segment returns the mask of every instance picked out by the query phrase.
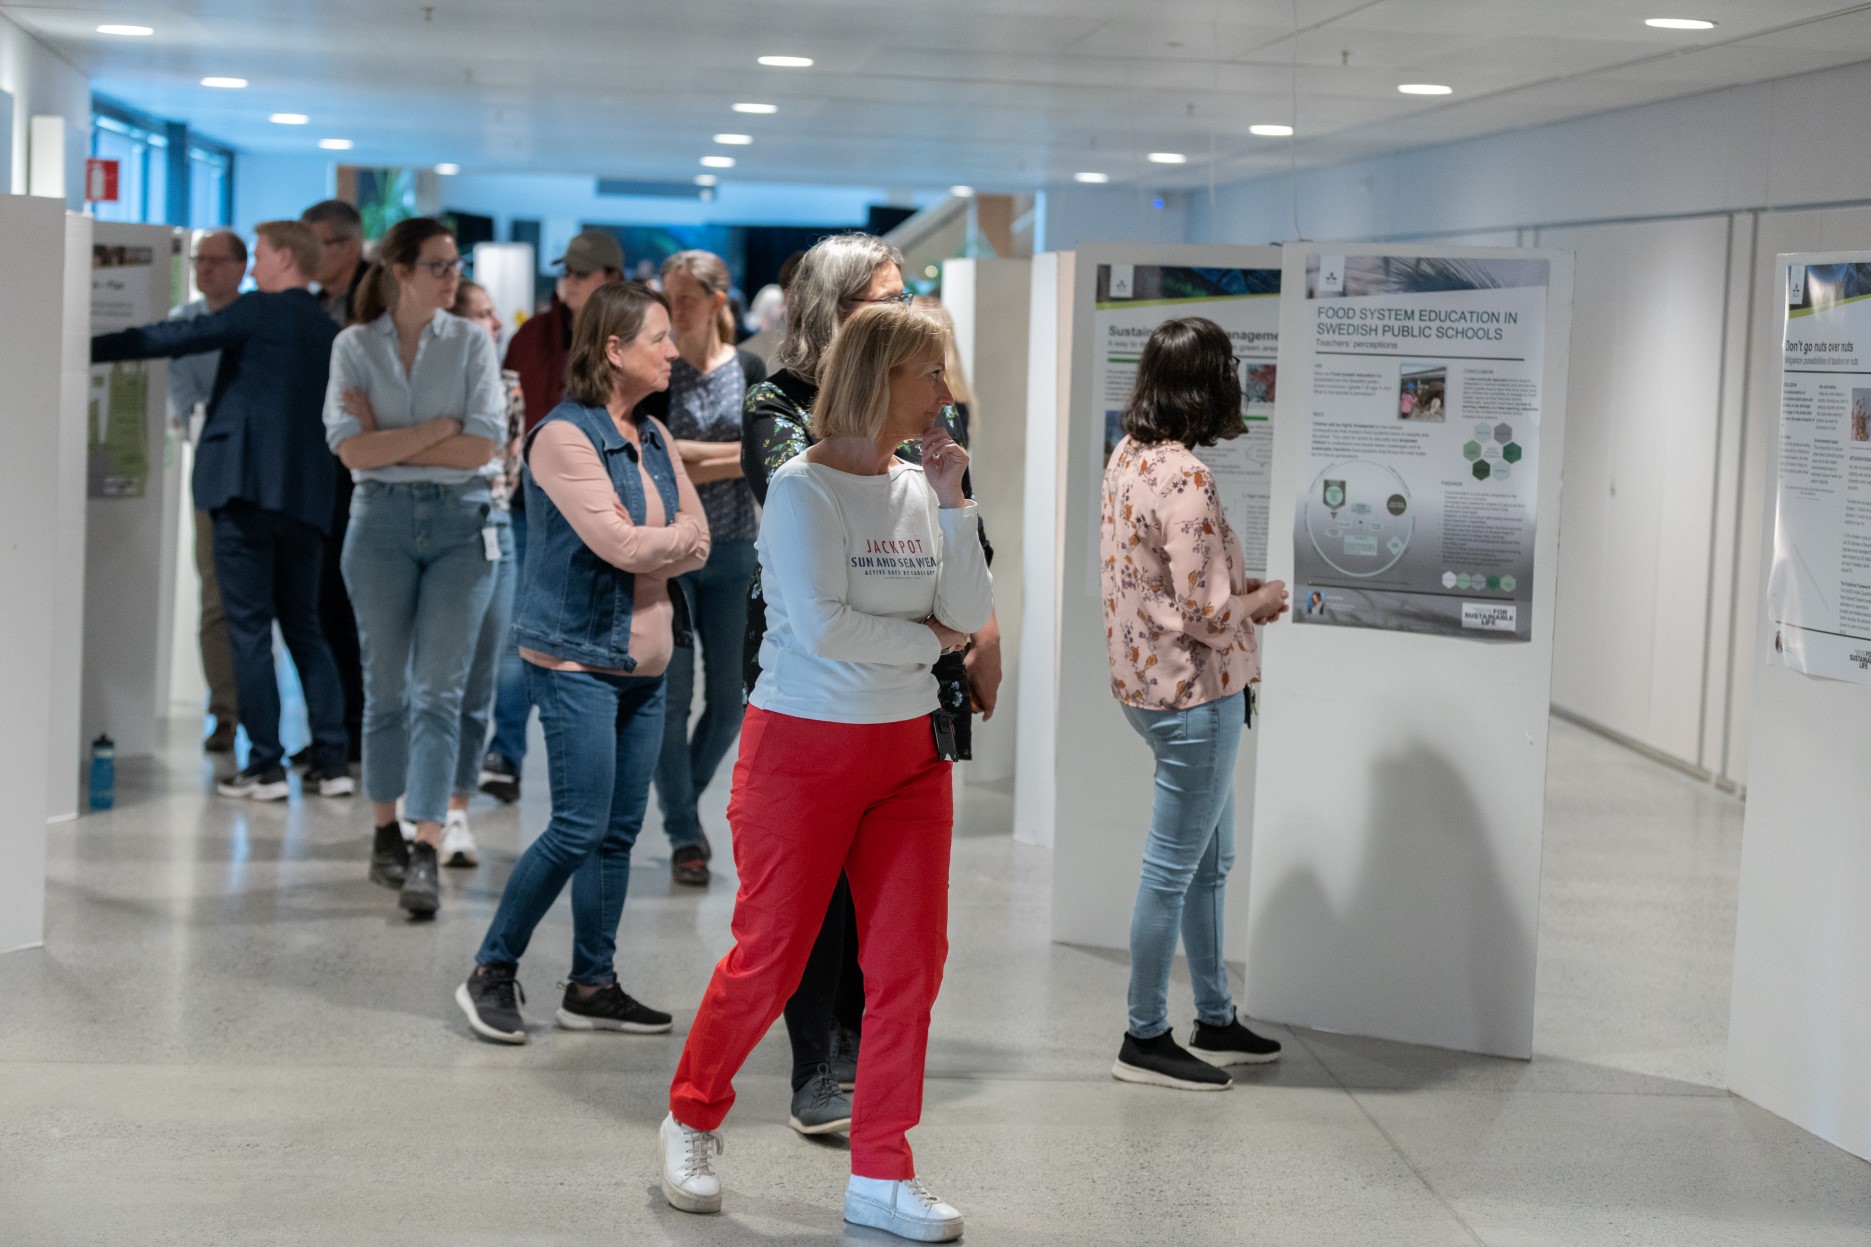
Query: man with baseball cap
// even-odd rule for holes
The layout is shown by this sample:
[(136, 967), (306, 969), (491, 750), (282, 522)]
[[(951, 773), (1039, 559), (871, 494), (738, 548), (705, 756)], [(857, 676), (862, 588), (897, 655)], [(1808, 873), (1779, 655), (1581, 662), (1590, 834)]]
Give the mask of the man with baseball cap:
[[(518, 373), (524, 401), (524, 421), (528, 431), (557, 407), (564, 397), (565, 372), (574, 320), (598, 287), (623, 279), (624, 253), (615, 236), (601, 228), (587, 228), (572, 238), (563, 255), (551, 262), (564, 268), (549, 310), (526, 321), (516, 332), (507, 349), (504, 366)], [(479, 776), (480, 789), (506, 803), (519, 799), (520, 767), (526, 748), (526, 730), (531, 708), (526, 689), (524, 663), (511, 644), (503, 655), (497, 683), (493, 733)], [(517, 564), (523, 566), (526, 537), (524, 494), (515, 492), (510, 514)]]

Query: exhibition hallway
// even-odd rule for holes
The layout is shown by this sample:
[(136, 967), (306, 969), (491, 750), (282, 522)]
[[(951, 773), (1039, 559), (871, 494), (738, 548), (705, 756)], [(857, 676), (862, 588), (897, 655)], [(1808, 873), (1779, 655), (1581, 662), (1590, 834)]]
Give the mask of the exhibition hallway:
[[(675, 1036), (623, 1037), (551, 1030), (551, 993), (570, 950), (565, 904), (551, 913), (523, 968), (534, 1041), (514, 1050), (475, 1042), (451, 1000), (520, 846), (546, 815), (544, 767), (530, 764), (519, 808), (476, 810), (484, 865), (447, 874), (440, 921), (410, 926), (364, 876), (363, 809), (338, 799), (265, 806), (209, 797), (191, 723), (171, 722), (162, 758), (124, 766), (117, 809), (52, 828), (46, 947), (0, 961), (0, 1201), (10, 1247), (83, 1242), (152, 1244), (789, 1243), (896, 1241), (839, 1224), (846, 1152), (789, 1130), (786, 1043), (777, 1029), (750, 1062), (726, 1136), (727, 1213), (702, 1219), (670, 1210), (657, 1187), (651, 1142), (680, 1045), (713, 961), (726, 949), (733, 871), (719, 830), (716, 883), (705, 893), (671, 886), (660, 827), (645, 828), (618, 958), (627, 990), (678, 1015)], [(1866, 1244), (1871, 1231), (1871, 1166), (1722, 1090), (1742, 804), (1562, 721), (1553, 724), (1535, 1050), (1531, 1064), (1269, 1027), (1289, 1044), (1279, 1065), (1238, 1072), (1235, 1091), (1207, 1097), (1122, 1085), (1107, 1076), (1123, 1025), (1123, 957), (1048, 943), (1049, 853), (1011, 841), (1008, 794), (960, 790), (947, 984), (935, 1012), (919, 1167), (966, 1211), (972, 1244), (1408, 1245)], [(1180, 1032), (1191, 1014), (1180, 971), (1171, 1006)], [(723, 828), (724, 784), (703, 805), (711, 829)]]

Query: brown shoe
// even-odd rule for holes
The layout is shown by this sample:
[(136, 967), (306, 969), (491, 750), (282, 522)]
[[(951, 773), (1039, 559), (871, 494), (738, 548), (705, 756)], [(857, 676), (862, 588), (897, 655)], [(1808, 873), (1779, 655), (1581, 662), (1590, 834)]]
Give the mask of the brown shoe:
[(683, 846), (672, 854), (672, 875), (675, 883), (686, 886), (707, 887), (711, 877), (706, 850), (699, 846)]
[(203, 752), (212, 755), (231, 754), (235, 749), (237, 725), (229, 723), (217, 721), (217, 726), (203, 741)]

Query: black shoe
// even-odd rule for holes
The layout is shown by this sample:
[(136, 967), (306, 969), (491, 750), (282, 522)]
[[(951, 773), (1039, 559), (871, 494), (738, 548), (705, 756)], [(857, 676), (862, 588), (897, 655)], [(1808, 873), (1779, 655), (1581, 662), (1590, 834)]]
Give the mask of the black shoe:
[(408, 866), (399, 896), (399, 905), (414, 918), (432, 918), (439, 908), (438, 852), (435, 846), (418, 841), (409, 846)]
[(845, 1092), (855, 1091), (860, 1042), (860, 1033), (840, 1024), (834, 1024), (832, 1039), (832, 1059), (829, 1067), (831, 1076)]
[(517, 981), (515, 967), (503, 966), (476, 969), (456, 991), (455, 999), (476, 1034), (491, 1041), (510, 1044), (525, 1044), (528, 1039), (518, 1005), (525, 1000), (524, 993)]
[(302, 770), (309, 768), (313, 761), (313, 747), (309, 745), (288, 757), (286, 765), (289, 769)]
[(323, 797), (351, 796), (355, 793), (355, 781), (346, 768), (328, 770), (317, 766), (307, 770), (302, 777), (302, 791), (308, 794), (314, 792)]
[(640, 1034), (668, 1033), (672, 1028), (672, 1015), (649, 1008), (628, 995), (614, 982), (592, 994), (581, 997), (574, 984), (566, 984), (562, 1003), (556, 1014), (556, 1021), (560, 1028), (583, 1031), (604, 1030)]
[(489, 752), (484, 757), (479, 776), (478, 784), (480, 791), (504, 803), (515, 803), (520, 797), (520, 773), (518, 764), (500, 754)]
[(1140, 1039), (1126, 1032), (1119, 1056), (1111, 1071), (1115, 1079), (1132, 1083), (1195, 1091), (1221, 1091), (1233, 1086), (1232, 1079), (1226, 1072), (1193, 1055), (1177, 1044), (1170, 1031), (1151, 1039)]
[(262, 770), (244, 770), (217, 782), (216, 791), (223, 796), (265, 801), (285, 800), (291, 794), (286, 773), (282, 767), (276, 765)]
[(1267, 1063), (1277, 1060), (1283, 1051), (1280, 1042), (1256, 1034), (1241, 1024), (1237, 1016), (1227, 1026), (1215, 1027), (1196, 1021), (1187, 1051), (1212, 1065), (1219, 1067)]
[(793, 1093), (789, 1118), (790, 1127), (802, 1135), (811, 1136), (850, 1130), (852, 1103), (847, 1092), (839, 1087), (830, 1074), (829, 1066), (821, 1065), (815, 1073)]
[(390, 888), (399, 888), (403, 885), (410, 860), (409, 846), (404, 840), (397, 822), (375, 828), (369, 871), (371, 881)]
[(707, 887), (711, 878), (706, 850), (700, 845), (681, 846), (673, 852), (671, 860), (672, 877), (676, 884), (686, 886)]
[(203, 741), (203, 752), (212, 755), (222, 755), (234, 753), (236, 742), (237, 724), (217, 722), (217, 726)]

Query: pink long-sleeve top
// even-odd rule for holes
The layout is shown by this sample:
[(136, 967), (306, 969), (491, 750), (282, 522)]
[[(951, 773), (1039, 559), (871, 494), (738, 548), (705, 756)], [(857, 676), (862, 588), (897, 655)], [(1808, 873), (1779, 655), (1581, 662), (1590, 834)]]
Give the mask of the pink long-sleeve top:
[(1179, 441), (1142, 445), (1126, 437), (1115, 447), (1104, 477), (1101, 513), (1101, 587), (1113, 694), (1126, 705), (1153, 710), (1187, 709), (1235, 693), (1260, 678), (1256, 633), (1243, 597), (1248, 591), (1241, 549), (1222, 508), (1210, 469)]
[[(578, 427), (563, 419), (544, 425), (534, 437), (527, 464), (533, 476), (587, 547), (605, 561), (635, 576), (629, 652), (637, 667), (631, 672), (594, 666), (521, 647), (522, 658), (548, 669), (653, 677), (666, 671), (673, 649), (673, 616), (669, 579), (701, 568), (707, 561), (711, 538), (699, 498), (678, 456), (670, 455), (678, 490), (677, 515), (670, 519), (640, 454), (637, 459), (645, 500), (645, 520), (635, 524), (618, 497), (598, 450)], [(667, 445), (672, 441), (660, 422), (651, 420)], [(634, 426), (619, 431), (640, 446)]]

